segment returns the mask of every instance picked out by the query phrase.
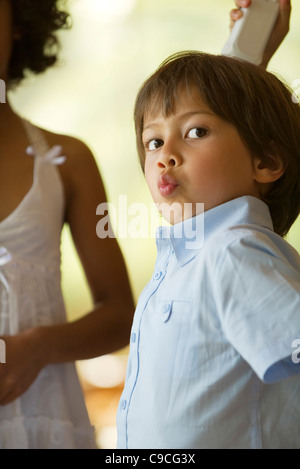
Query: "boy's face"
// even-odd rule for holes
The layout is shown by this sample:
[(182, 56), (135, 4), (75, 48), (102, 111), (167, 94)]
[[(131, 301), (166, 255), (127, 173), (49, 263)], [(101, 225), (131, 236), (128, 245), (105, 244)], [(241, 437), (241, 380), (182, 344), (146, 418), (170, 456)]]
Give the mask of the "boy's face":
[(146, 115), (144, 121), (144, 129), (142, 137), (145, 148), (145, 176), (154, 202), (160, 205), (159, 210), (169, 223), (174, 224), (196, 215), (203, 210), (195, 205), (204, 203), (205, 211), (235, 198), (246, 195), (259, 197), (259, 188), (255, 178), (252, 155), (242, 141), (235, 127), (214, 114), (197, 93), (191, 93), (181, 90), (178, 95), (174, 114), (164, 117), (160, 111), (156, 114)]
[(12, 14), (10, 2), (9, 0), (0, 0), (0, 79), (6, 79), (7, 71), (10, 58), (11, 54), (13, 30), (12, 21)]

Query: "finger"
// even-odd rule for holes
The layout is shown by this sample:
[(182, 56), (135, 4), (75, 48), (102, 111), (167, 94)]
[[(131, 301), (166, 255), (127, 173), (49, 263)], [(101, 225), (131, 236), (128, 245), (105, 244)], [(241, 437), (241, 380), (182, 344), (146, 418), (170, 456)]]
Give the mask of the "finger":
[(28, 387), (24, 389), (16, 386), (9, 386), (4, 383), (4, 384), (3, 388), (1, 385), (0, 396), (0, 407), (8, 404), (20, 397), (20, 395), (24, 393)]
[(232, 28), (236, 21), (240, 19), (243, 15), (243, 12), (241, 10), (237, 9), (234, 9), (230, 11), (230, 28)]
[(241, 10), (237, 9), (232, 9), (230, 12), (230, 16), (232, 20), (236, 20), (241, 18), (243, 16), (243, 12)]
[(2, 389), (0, 395), (0, 406), (4, 406), (5, 405), (13, 400), (13, 398), (12, 394), (10, 390), (4, 391), (6, 390)]
[(18, 398), (18, 395), (16, 395), (13, 393), (7, 393), (6, 395), (1, 398), (0, 403), (0, 407), (3, 406), (5, 406), (11, 403)]
[(235, 0), (236, 6), (239, 8), (247, 8), (251, 5), (252, 1), (253, 0)]

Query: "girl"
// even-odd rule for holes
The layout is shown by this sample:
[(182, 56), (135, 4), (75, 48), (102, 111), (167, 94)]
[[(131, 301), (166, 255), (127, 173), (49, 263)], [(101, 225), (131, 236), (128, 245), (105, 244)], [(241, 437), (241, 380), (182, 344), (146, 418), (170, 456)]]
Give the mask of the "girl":
[[(15, 113), (8, 101), (0, 106), (0, 317), (0, 338), (5, 341), (7, 363), (0, 366), (0, 448), (36, 449), (73, 448), (96, 448), (93, 429), (90, 424), (82, 392), (73, 361), (90, 358), (115, 351), (127, 345), (134, 306), (125, 264), (117, 242), (114, 238), (99, 239), (96, 234), (96, 206), (106, 200), (103, 184), (93, 155), (81, 141), (67, 136), (54, 134), (36, 127)], [(0, 0), (0, 78), (6, 82), (9, 89), (18, 85), (24, 77), (26, 69), (40, 74), (56, 62), (58, 44), (55, 31), (68, 25), (69, 15), (58, 9), (56, 0)], [(60, 236), (64, 223), (68, 224), (91, 290), (94, 306), (92, 311), (77, 321), (67, 323), (61, 288), (60, 265)]]

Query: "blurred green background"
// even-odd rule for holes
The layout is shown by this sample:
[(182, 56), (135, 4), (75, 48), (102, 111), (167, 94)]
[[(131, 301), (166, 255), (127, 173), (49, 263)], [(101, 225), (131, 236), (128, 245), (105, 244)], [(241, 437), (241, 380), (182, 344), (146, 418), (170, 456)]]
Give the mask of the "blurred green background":
[[(67, 4), (73, 19), (72, 29), (59, 34), (62, 47), (59, 64), (41, 76), (29, 78), (10, 98), (13, 105), (20, 113), (38, 125), (55, 132), (68, 134), (82, 139), (92, 150), (98, 163), (106, 188), (109, 201), (118, 206), (120, 194), (128, 195), (128, 204), (136, 202), (152, 203), (150, 199), (137, 158), (132, 115), (135, 97), (139, 87), (146, 77), (171, 53), (185, 49), (196, 49), (219, 54), (229, 33), (229, 10), (235, 6), (232, 0), (71, 0)], [(62, 266), (63, 286), (68, 314), (71, 320), (87, 312), (91, 305), (90, 294), (66, 227), (63, 234), (63, 262)], [(119, 239), (127, 264), (136, 300), (151, 275), (156, 253), (154, 239), (127, 239)], [(300, 1), (294, 0), (290, 33), (269, 65), (269, 69), (283, 76), (290, 84), (300, 77), (299, 51), (300, 43)], [(298, 220), (288, 236), (290, 241), (300, 252), (300, 224)]]

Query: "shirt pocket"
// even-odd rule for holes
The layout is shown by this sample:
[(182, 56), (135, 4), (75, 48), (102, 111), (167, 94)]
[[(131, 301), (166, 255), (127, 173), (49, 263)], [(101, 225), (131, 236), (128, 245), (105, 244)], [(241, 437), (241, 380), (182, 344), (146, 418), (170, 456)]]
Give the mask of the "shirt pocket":
[(183, 300), (163, 300), (165, 301), (160, 301), (159, 306), (159, 312), (162, 323), (166, 323), (170, 321), (181, 324), (190, 322), (192, 318), (192, 302)]

